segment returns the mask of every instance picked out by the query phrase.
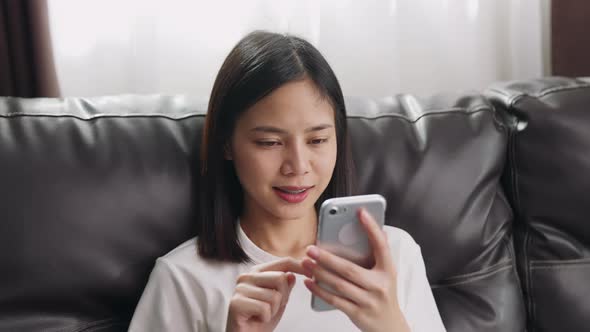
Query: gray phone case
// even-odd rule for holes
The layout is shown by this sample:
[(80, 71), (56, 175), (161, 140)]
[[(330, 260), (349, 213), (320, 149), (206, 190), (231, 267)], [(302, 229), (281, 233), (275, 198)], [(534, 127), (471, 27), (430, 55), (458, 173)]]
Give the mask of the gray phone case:
[[(333, 253), (365, 267), (371, 267), (373, 264), (373, 257), (366, 232), (357, 217), (357, 210), (362, 207), (366, 208), (382, 228), (384, 224), (386, 205), (386, 201), (383, 196), (377, 194), (365, 195), (332, 198), (324, 201), (320, 208), (319, 222), (316, 245)], [(336, 309), (332, 306), (316, 296), (312, 296), (311, 305), (313, 310), (318, 311), (324, 311)], [(319, 282), (319, 286), (332, 292), (337, 293), (333, 289)]]

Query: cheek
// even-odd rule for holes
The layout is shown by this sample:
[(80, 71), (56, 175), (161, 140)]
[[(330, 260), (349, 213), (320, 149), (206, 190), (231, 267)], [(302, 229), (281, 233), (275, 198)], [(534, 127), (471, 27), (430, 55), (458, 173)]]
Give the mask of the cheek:
[(325, 179), (326, 184), (331, 178), (331, 176), (335, 167), (337, 155), (336, 149), (335, 145), (326, 151), (322, 151), (318, 156), (318, 158), (316, 158), (317, 172), (321, 175), (322, 179)]
[(241, 183), (245, 186), (251, 188), (260, 183), (264, 183), (266, 178), (270, 178), (275, 172), (277, 167), (276, 165), (276, 161), (272, 154), (266, 153), (261, 153), (252, 149), (241, 149), (234, 157), (234, 164)]

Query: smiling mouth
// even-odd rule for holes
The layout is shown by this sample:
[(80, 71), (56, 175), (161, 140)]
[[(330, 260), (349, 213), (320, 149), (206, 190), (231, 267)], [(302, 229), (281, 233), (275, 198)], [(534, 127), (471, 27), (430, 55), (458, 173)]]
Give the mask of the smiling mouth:
[(298, 187), (300, 188), (294, 187), (273, 187), (273, 188), (285, 193), (294, 195), (302, 193), (314, 187), (312, 186), (308, 187)]
[(285, 202), (293, 204), (301, 203), (307, 198), (309, 191), (313, 186), (309, 187), (273, 187), (274, 192), (276, 193), (279, 198)]

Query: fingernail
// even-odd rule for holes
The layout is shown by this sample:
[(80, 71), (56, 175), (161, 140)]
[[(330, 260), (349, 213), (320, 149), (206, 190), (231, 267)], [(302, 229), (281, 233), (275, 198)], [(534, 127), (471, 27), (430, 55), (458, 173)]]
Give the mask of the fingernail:
[(367, 213), (365, 208), (360, 208), (359, 219), (359, 220), (361, 223), (363, 219), (367, 217)]
[(287, 276), (287, 278), (288, 286), (291, 287), (294, 285), (295, 281), (295, 277), (292, 273), (288, 273)]
[(308, 277), (312, 277), (313, 276), (313, 272), (312, 268), (309, 263), (308, 261), (304, 261), (302, 265), (304, 270), (304, 275)]
[(318, 248), (314, 246), (310, 246), (307, 251), (307, 253), (311, 258), (316, 259), (319, 257), (319, 252)]

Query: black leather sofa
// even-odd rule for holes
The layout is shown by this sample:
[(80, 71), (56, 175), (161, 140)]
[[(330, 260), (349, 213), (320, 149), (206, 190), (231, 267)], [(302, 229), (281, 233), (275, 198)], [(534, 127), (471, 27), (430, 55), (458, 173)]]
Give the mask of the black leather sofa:
[[(387, 223), (408, 230), (421, 246), (433, 292), (448, 331), (582, 331), (590, 327), (590, 79), (549, 77), (531, 81), (499, 83), (484, 91), (446, 93), (423, 98), (405, 94), (381, 99), (346, 98), (360, 192), (381, 194), (388, 199)], [(155, 259), (195, 234), (195, 213), (199, 184), (199, 146), (207, 100), (186, 96), (124, 95), (89, 98), (39, 99), (0, 97), (0, 331), (125, 331)]]

